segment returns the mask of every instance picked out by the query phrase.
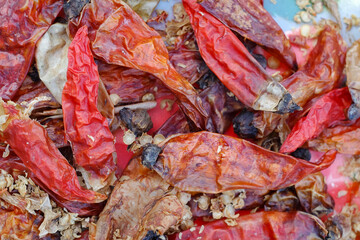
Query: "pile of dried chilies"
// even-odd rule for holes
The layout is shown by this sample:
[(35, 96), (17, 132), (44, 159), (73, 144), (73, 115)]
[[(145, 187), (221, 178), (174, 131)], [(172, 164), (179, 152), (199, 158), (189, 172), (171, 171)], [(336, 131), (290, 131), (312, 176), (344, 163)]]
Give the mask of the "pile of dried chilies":
[[(174, 19), (166, 21), (168, 13), (154, 10), (159, 1), (107, 0), (18, 0), (10, 1), (0, 0), (2, 5), (0, 29), (0, 150), (0, 218), (4, 220), (0, 228), (0, 235), (6, 239), (140, 239), (356, 239), (360, 234), (360, 214), (354, 206), (334, 214), (335, 199), (328, 193), (324, 176), (321, 171), (332, 165), (338, 153), (360, 155), (360, 40), (347, 49), (335, 23), (326, 21), (313, 27), (314, 35), (300, 38), (308, 49), (307, 60), (303, 63), (297, 61), (295, 47), (258, 0), (217, 1), (209, 0), (185, 0), (174, 5)], [(323, 152), (319, 158), (312, 158), (309, 149)], [(269, 68), (279, 69), (278, 74), (270, 74)]]

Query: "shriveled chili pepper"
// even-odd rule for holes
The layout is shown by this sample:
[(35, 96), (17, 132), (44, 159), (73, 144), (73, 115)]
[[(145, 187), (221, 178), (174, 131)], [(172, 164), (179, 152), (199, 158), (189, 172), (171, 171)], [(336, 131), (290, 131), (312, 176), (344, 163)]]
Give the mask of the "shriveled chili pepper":
[(297, 70), (297, 64), (295, 54), (291, 47), (290, 42), (285, 35), (281, 28), (272, 17), (259, 2), (259, 0), (231, 0), (233, 1), (225, 0), (202, 0), (201, 4), (207, 12), (211, 14), (232, 30), (246, 39), (248, 39), (264, 47), (270, 53), (285, 61), (287, 65), (296, 70)]
[(32, 62), (36, 43), (42, 35), (43, 35), (62, 9), (63, 1), (59, 0), (42, 0), (36, 1), (14, 0), (13, 1), (1, 0), (0, 29), (1, 34), (0, 39), (0, 97), (7, 100), (12, 98), (19, 88), (24, 80)]
[(266, 239), (273, 239), (286, 240), (291, 239), (295, 240), (310, 239), (326, 239), (327, 231), (323, 222), (316, 217), (306, 213), (298, 211), (288, 212), (282, 212), (270, 211), (268, 212), (259, 212), (252, 214), (241, 216), (235, 219), (237, 225), (233, 226), (228, 226), (224, 220), (220, 220), (208, 223), (176, 234), (175, 240), (188, 240), (193, 239), (212, 240), (216, 239), (227, 240), (234, 240), (257, 239), (261, 240)]
[[(317, 38), (317, 44), (311, 51), (308, 57), (306, 64), (288, 78), (284, 79), (281, 83), (289, 92), (292, 96), (294, 101), (301, 107), (303, 107), (311, 100), (336, 88), (341, 84), (343, 71), (345, 66), (346, 45), (337, 29), (329, 25), (325, 25)], [(255, 112), (252, 123), (258, 130), (257, 138), (261, 138), (271, 133), (277, 126), (282, 117), (277, 114), (266, 112)], [(291, 114), (289, 118), (293, 117)]]
[(311, 140), (307, 142), (307, 146), (312, 149), (319, 151), (326, 151), (329, 149), (336, 149), (338, 152), (347, 154), (360, 155), (360, 118), (355, 122), (345, 122), (338, 125), (332, 128), (328, 128), (323, 131), (316, 139)]
[(211, 15), (200, 5), (194, 0), (183, 0), (184, 8), (190, 17), (190, 21), (194, 30), (197, 42), (201, 55), (208, 66), (217, 76), (228, 89), (233, 92), (238, 99), (246, 105), (256, 110), (275, 111), (282, 113), (292, 112), (299, 109), (297, 105), (292, 100), (291, 96), (284, 87), (272, 79), (248, 51), (245, 47), (232, 31)]
[(298, 148), (302, 146), (305, 142), (316, 137), (326, 128), (330, 127), (335, 123), (346, 119), (346, 111), (350, 106), (352, 102), (351, 96), (347, 87), (339, 89), (336, 89), (326, 94), (317, 101), (311, 108), (309, 112), (306, 117), (301, 118), (295, 125), (283, 144), (280, 149), (280, 153), (287, 153), (294, 152)]
[(331, 165), (337, 155), (335, 150), (327, 152), (317, 163), (311, 163), (307, 161), (267, 150), (246, 140), (209, 132), (198, 132), (196, 133), (184, 134), (170, 139), (164, 144), (162, 152), (159, 156), (158, 160), (153, 168), (168, 182), (177, 188), (184, 191), (210, 193), (217, 193), (225, 191), (243, 188), (248, 189), (261, 189), (274, 190), (290, 186), (296, 183), (309, 174), (320, 171)]
[(156, 31), (152, 29), (127, 5), (121, 1), (113, 1), (95, 0), (85, 6), (79, 19), (71, 21), (69, 28), (71, 32), (84, 25), (89, 26), (89, 37), (92, 44), (92, 50), (97, 57), (104, 60), (108, 63), (134, 68), (153, 74), (161, 80), (173, 93), (177, 97), (180, 107), (188, 117), (198, 128), (204, 129), (205, 124), (203, 119), (208, 116), (202, 106), (201, 101), (192, 85), (179, 74), (170, 63), (168, 53), (165, 45), (161, 37)]
[(355, 42), (354, 42), (347, 52), (346, 59), (346, 68), (347, 82), (346, 82), (354, 102), (353, 106), (349, 109), (348, 113), (348, 117), (351, 119), (357, 119), (360, 115), (360, 75), (359, 77), (360, 71), (360, 40), (359, 40)]
[(64, 87), (62, 95), (62, 103), (65, 132), (67, 137), (73, 149), (75, 161), (84, 177), (86, 184), (96, 191), (110, 185), (114, 180), (115, 168), (116, 166), (113, 155), (115, 151), (114, 141), (114, 137), (110, 131), (108, 123), (105, 117), (103, 117), (97, 108), (98, 89), (99, 81), (99, 74), (90, 49), (90, 43), (87, 34), (87, 25), (79, 29), (68, 50), (68, 62), (67, 81)]
[(1, 116), (6, 120), (1, 126), (1, 137), (2, 141), (6, 141), (23, 162), (29, 171), (45, 186), (52, 191), (58, 196), (69, 201), (76, 201), (82, 203), (99, 203), (106, 199), (105, 195), (81, 188), (75, 171), (59, 151), (54, 144), (49, 138), (45, 129), (37, 122), (28, 118), (19, 108), (10, 103), (9, 104), (2, 101), (0, 108)]

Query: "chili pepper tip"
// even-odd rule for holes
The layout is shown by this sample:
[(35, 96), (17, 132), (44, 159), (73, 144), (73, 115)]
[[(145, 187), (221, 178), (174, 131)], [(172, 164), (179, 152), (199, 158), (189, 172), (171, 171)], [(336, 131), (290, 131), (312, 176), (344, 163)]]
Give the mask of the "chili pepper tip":
[(142, 153), (141, 159), (141, 163), (145, 166), (151, 169), (152, 169), (156, 162), (157, 162), (158, 156), (160, 154), (161, 150), (162, 149), (158, 146), (154, 144), (146, 144)]
[(278, 105), (278, 109), (277, 113), (281, 114), (290, 113), (291, 113), (295, 111), (301, 110), (301, 107), (296, 104), (293, 100), (291, 95), (289, 94), (291, 93), (286, 93), (280, 101)]
[(353, 103), (349, 108), (347, 114), (347, 116), (349, 120), (357, 120), (360, 116), (360, 111), (359, 107), (358, 107)]

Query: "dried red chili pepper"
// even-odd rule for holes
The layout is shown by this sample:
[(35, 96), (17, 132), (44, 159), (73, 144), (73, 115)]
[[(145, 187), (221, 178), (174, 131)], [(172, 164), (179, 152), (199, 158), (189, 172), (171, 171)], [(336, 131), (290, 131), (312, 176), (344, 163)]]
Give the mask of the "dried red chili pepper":
[[(341, 84), (343, 71), (345, 66), (346, 45), (344, 41), (336, 28), (325, 24), (317, 39), (317, 44), (310, 53), (306, 64), (288, 78), (284, 79), (281, 83), (289, 92), (292, 96), (294, 101), (301, 107), (304, 107), (310, 100), (315, 98), (336, 88)], [(258, 130), (257, 138), (261, 138), (266, 136), (272, 132), (277, 127), (282, 116), (277, 114), (266, 112), (255, 112), (251, 125), (255, 126)], [(290, 115), (289, 119), (291, 119), (293, 115)]]
[(286, 155), (267, 150), (245, 140), (214, 133), (206, 132), (199, 132), (195, 133), (185, 134), (170, 139), (164, 144), (162, 152), (159, 156), (154, 168), (165, 180), (177, 188), (184, 191), (210, 193), (217, 193), (229, 190), (239, 189), (243, 188), (248, 189), (261, 189), (274, 190), (290, 186), (296, 183), (309, 174), (320, 171), (331, 165), (336, 156), (336, 151), (333, 150), (328, 152), (316, 163), (312, 163)]
[(113, 155), (115, 151), (114, 141), (114, 137), (110, 131), (106, 118), (102, 116), (97, 107), (99, 76), (95, 62), (91, 53), (89, 40), (87, 36), (87, 25), (79, 29), (68, 50), (68, 63), (67, 80), (62, 93), (62, 103), (65, 133), (73, 149), (75, 162), (83, 176), (86, 184), (96, 191), (110, 185), (114, 180), (115, 169), (116, 165)]
[(285, 61), (287, 65), (296, 70), (297, 70), (297, 64), (295, 54), (291, 47), (290, 43), (281, 28), (272, 17), (259, 2), (259, 0), (231, 0), (233, 1), (225, 0), (220, 1), (218, 0), (202, 0), (201, 4), (207, 12), (211, 14), (218, 19), (225, 25), (235, 32), (239, 34), (246, 39), (248, 39), (264, 47), (268, 52)]
[(30, 119), (22, 113), (20, 109), (14, 105), (1, 102), (1, 109), (2, 117), (6, 120), (1, 126), (1, 139), (7, 142), (14, 151), (20, 158), (29, 170), (46, 188), (51, 190), (59, 197), (69, 201), (77, 201), (81, 203), (98, 203), (105, 200), (107, 196), (88, 190), (82, 189), (80, 185), (75, 171), (61, 154), (54, 144), (49, 138), (45, 129), (37, 122)]
[(190, 17), (190, 21), (194, 30), (198, 46), (201, 54), (208, 67), (212, 70), (228, 89), (232, 91), (238, 99), (246, 105), (256, 110), (275, 111), (282, 113), (292, 112), (299, 109), (297, 105), (292, 100), (291, 96), (282, 85), (273, 80), (247, 50), (241, 42), (230, 29), (225, 26), (218, 20), (207, 12), (202, 6), (196, 3), (196, 0), (183, 0), (184, 7)]
[(258, 240), (269, 239), (273, 239), (286, 240), (291, 239), (295, 240), (308, 239), (326, 239), (327, 231), (323, 222), (316, 217), (306, 213), (298, 211), (290, 212), (280, 212), (271, 211), (267, 212), (262, 212), (241, 216), (235, 219), (237, 225), (229, 227), (224, 220), (220, 220), (208, 223), (200, 226), (194, 227), (196, 229), (187, 230), (176, 234), (175, 240), (188, 240), (193, 239), (212, 240), (216, 239), (227, 240), (260, 239)]
[(72, 33), (79, 27), (85, 25), (89, 26), (89, 37), (92, 43), (92, 50), (97, 57), (104, 60), (108, 63), (134, 68), (153, 74), (161, 80), (165, 86), (169, 88), (178, 99), (180, 107), (193, 123), (200, 129), (204, 129), (204, 119), (208, 116), (202, 107), (201, 102), (193, 86), (179, 74), (170, 63), (166, 47), (160, 35), (154, 30), (149, 27), (131, 8), (121, 1), (111, 2), (113, 1), (95, 0), (84, 7), (80, 18), (71, 22), (69, 26)]
[(0, 40), (0, 97), (7, 100), (12, 98), (19, 88), (24, 80), (32, 62), (36, 43), (39, 39), (46, 31), (62, 9), (63, 2), (59, 0), (43, 0), (35, 1), (13, 0), (14, 1), (0, 0), (1, 7)]
[(319, 151), (326, 151), (329, 149), (336, 149), (338, 152), (347, 154), (360, 155), (360, 118), (355, 122), (345, 122), (336, 126), (332, 128), (325, 129), (316, 139), (311, 140), (307, 142), (307, 146), (312, 149)]
[(309, 112), (306, 117), (301, 118), (295, 125), (292, 129), (290, 134), (287, 137), (280, 149), (280, 153), (289, 153), (293, 152), (298, 148), (302, 146), (305, 142), (316, 137), (326, 128), (330, 127), (335, 123), (346, 119), (346, 111), (350, 106), (352, 102), (351, 96), (347, 87), (346, 88), (336, 89), (326, 94), (317, 101), (311, 108)]

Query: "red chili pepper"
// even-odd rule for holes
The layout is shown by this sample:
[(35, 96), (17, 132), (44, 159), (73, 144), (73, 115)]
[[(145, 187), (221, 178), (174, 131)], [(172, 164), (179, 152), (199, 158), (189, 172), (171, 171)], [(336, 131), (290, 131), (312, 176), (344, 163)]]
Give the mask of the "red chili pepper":
[(113, 156), (115, 151), (114, 138), (109, 128), (106, 118), (102, 116), (97, 107), (99, 76), (95, 62), (91, 53), (89, 40), (87, 36), (87, 25), (79, 29), (68, 50), (68, 62), (67, 81), (64, 87), (62, 95), (62, 104), (64, 120), (64, 125), (67, 138), (70, 142), (73, 149), (76, 165), (80, 168), (86, 182), (90, 187), (96, 191), (110, 184), (113, 180), (116, 165)]
[(337, 155), (335, 150), (327, 152), (317, 163), (312, 163), (286, 155), (270, 151), (245, 140), (214, 133), (206, 132), (198, 132), (178, 136), (170, 139), (164, 144), (162, 152), (154, 168), (165, 180), (180, 190), (192, 192), (215, 193), (242, 188), (251, 189), (261, 189), (274, 190), (287, 187), (296, 183), (309, 174), (320, 171), (331, 165)]
[(233, 220), (237, 224), (234, 226), (228, 226), (224, 220), (220, 220), (208, 223), (176, 234), (175, 240), (191, 240), (195, 239), (210, 240), (220, 239), (223, 240), (245, 240), (250, 239), (254, 240), (273, 239), (283, 240), (320, 239), (326, 239), (327, 231), (323, 222), (316, 217), (306, 213), (298, 211), (288, 212), (280, 212), (270, 211), (268, 212), (262, 212), (241, 216)]
[(9, 1), (5, 0), (0, 0), (1, 7), (0, 40), (0, 97), (7, 100), (11, 99), (20, 87), (28, 72), (33, 59), (34, 52), (36, 43), (45, 32), (58, 15), (62, 9), (63, 1), (57, 0), (40, 0), (36, 1), (14, 0)]
[(37, 122), (28, 118), (18, 109), (13, 105), (1, 101), (1, 112), (8, 115), (7, 120), (1, 127), (1, 136), (2, 140), (6, 141), (23, 162), (30, 172), (32, 172), (40, 182), (57, 195), (62, 198), (69, 201), (77, 201), (83, 203), (99, 203), (106, 199), (105, 195), (88, 190), (82, 189), (79, 183), (75, 170), (69, 164), (56, 147), (54, 143), (50, 140), (45, 129)]
[(297, 70), (297, 64), (295, 54), (291, 47), (290, 42), (285, 35), (281, 28), (266, 9), (259, 2), (259, 0), (231, 0), (233, 1), (225, 0), (202, 0), (201, 4), (205, 9), (208, 12), (221, 21), (225, 25), (235, 32), (239, 34), (243, 37), (264, 47), (270, 53), (285, 61), (287, 65), (296, 70)]
[(196, 0), (183, 0), (184, 7), (190, 18), (190, 21), (194, 30), (197, 42), (201, 55), (208, 66), (217, 76), (228, 89), (233, 92), (238, 99), (246, 105), (256, 110), (273, 111), (277, 111), (281, 113), (292, 112), (298, 109), (298, 106), (293, 102), (289, 93), (279, 84), (271, 79), (271, 78), (255, 59), (254, 59), (241, 42), (230, 29), (225, 26), (218, 20), (207, 12), (201, 5), (197, 4)]
[(311, 108), (309, 112), (306, 117), (301, 118), (295, 125), (292, 129), (290, 133), (281, 147), (280, 152), (283, 153), (289, 153), (293, 152), (298, 148), (302, 146), (305, 142), (318, 136), (324, 129), (330, 127), (335, 123), (347, 119), (345, 110), (350, 107), (352, 101), (351, 96), (347, 87), (346, 88), (336, 89), (326, 94), (317, 101)]
[(202, 106), (201, 101), (192, 85), (179, 74), (170, 63), (168, 53), (165, 45), (161, 37), (155, 30), (151, 28), (126, 4), (121, 1), (116, 2), (100, 0), (95, 0), (85, 6), (79, 19), (73, 20), (70, 24), (70, 32), (74, 32), (74, 30), (80, 26), (87, 25), (89, 28), (89, 37), (91, 41), (94, 54), (99, 58), (104, 60), (108, 63), (134, 68), (153, 74), (161, 80), (165, 86), (169, 88), (177, 98), (180, 107), (192, 122), (200, 129), (205, 129), (205, 124), (204, 119), (208, 116)]

